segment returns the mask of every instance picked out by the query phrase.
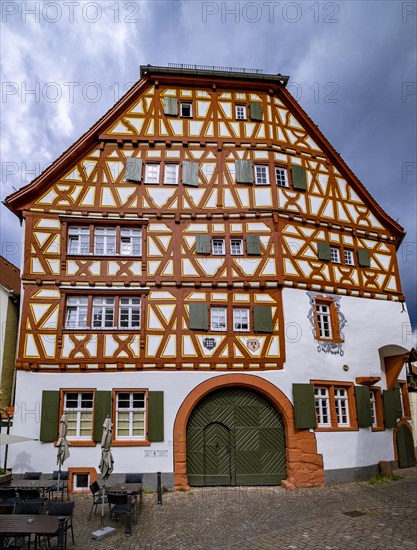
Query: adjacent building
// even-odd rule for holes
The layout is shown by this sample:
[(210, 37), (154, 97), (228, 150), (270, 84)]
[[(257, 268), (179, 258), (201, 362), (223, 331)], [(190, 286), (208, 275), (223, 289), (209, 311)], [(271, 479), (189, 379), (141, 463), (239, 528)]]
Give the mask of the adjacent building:
[(406, 342), (403, 328), (408, 321), (395, 253), (405, 233), (382, 209), (287, 90), (288, 77), (254, 71), (197, 67), (141, 66), (141, 78), (117, 104), (33, 182), (7, 198), (7, 206), (22, 220), (24, 229), (23, 310), (18, 348), (15, 429), (40, 441), (28, 444), (26, 461), (36, 470), (53, 471), (59, 416), (67, 412), (72, 453), (68, 463), (76, 486), (95, 474), (103, 421), (109, 414), (113, 421), (115, 472), (163, 472), (168, 486), (282, 484), (289, 488), (364, 477), (376, 471), (379, 461), (399, 461), (402, 466), (415, 464), (404, 363), (412, 344)]

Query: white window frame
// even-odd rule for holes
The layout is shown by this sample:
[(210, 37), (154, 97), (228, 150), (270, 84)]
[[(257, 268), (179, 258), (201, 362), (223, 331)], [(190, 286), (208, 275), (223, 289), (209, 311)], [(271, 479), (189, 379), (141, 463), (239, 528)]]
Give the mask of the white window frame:
[(353, 251), (348, 249), (344, 249), (344, 260), (346, 265), (353, 266), (355, 265)]
[(227, 330), (227, 308), (223, 307), (212, 307), (210, 310), (210, 325), (211, 331), (219, 331), (223, 332)]
[(376, 403), (376, 392), (370, 390), (370, 399), (371, 413), (372, 425), (371, 423), (372, 428), (377, 428), (378, 426), (377, 406)]
[(225, 239), (223, 238), (217, 238), (217, 237), (212, 239), (212, 254), (217, 256), (221, 256), (225, 255)]
[(263, 165), (257, 164), (259, 165), (255, 165), (255, 184), (258, 185), (270, 185), (269, 176), (269, 166), (267, 165)]
[(133, 256), (142, 256), (142, 228), (127, 228), (121, 227), (120, 232), (120, 255)]
[(242, 256), (244, 252), (243, 243), (243, 239), (241, 238), (231, 238), (230, 241), (230, 251), (231, 255), (236, 256)]
[[(233, 330), (237, 332), (248, 332), (250, 329), (250, 319), (249, 308), (233, 308)], [(246, 326), (246, 328), (243, 327)]]
[(68, 255), (88, 255), (90, 252), (90, 226), (70, 226), (68, 229)]
[[(119, 328), (123, 330), (126, 329), (126, 330), (133, 329), (138, 330), (140, 329), (141, 315), (141, 301), (139, 297), (131, 297), (119, 296)], [(127, 326), (122, 326), (122, 310), (127, 310)], [(138, 316), (137, 324), (134, 324), (133, 319), (134, 314)], [(137, 314), (134, 313), (135, 310), (139, 310)], [(139, 303), (134, 303), (135, 300)], [(127, 303), (123, 303), (124, 300)]]
[[(146, 436), (146, 408), (147, 396), (145, 391), (125, 391), (121, 390), (121, 391), (116, 392), (115, 417), (116, 422), (115, 431), (115, 440), (145, 440)], [(118, 435), (119, 427), (119, 413), (129, 414), (129, 423), (128, 425), (129, 435)], [(134, 425), (134, 413), (138, 413), (143, 415), (143, 435), (133, 435)], [(129, 407), (119, 407), (119, 396), (122, 394), (129, 394)], [(139, 394), (143, 394), (143, 407), (135, 407), (133, 396)]]
[(349, 427), (350, 425), (349, 407), (348, 394), (348, 389), (343, 387), (334, 386), (334, 396), (337, 424), (340, 427)]
[(275, 166), (275, 173), (276, 185), (280, 187), (289, 187), (288, 180), (288, 174), (287, 169), (283, 168), (284, 167)]
[[(68, 329), (87, 328), (88, 308), (88, 297), (84, 296), (68, 296), (66, 303), (65, 326)], [(75, 315), (75, 319), (73, 323), (69, 322), (74, 313)]]
[(340, 250), (339, 248), (334, 246), (330, 246), (330, 250), (331, 262), (334, 263), (340, 264)]
[(235, 108), (236, 120), (247, 120), (247, 107), (244, 105), (236, 105)]
[[(101, 227), (99, 226), (94, 228), (94, 254), (104, 256), (116, 256), (116, 227)], [(98, 239), (102, 237), (103, 243), (103, 247), (99, 246)]]
[(325, 304), (320, 302), (315, 302), (315, 311), (317, 319), (317, 323), (319, 331), (318, 337), (322, 339), (332, 339), (331, 309), (329, 304)]
[[(115, 308), (115, 297), (113, 296), (109, 297), (105, 296), (93, 296), (92, 313), (92, 328), (97, 329), (110, 329), (115, 328), (114, 324)], [(107, 324), (108, 320), (108, 313), (111, 312), (111, 324)], [(100, 324), (97, 324), (96, 315), (100, 315)], [(113, 302), (106, 302), (108, 300)]]
[(158, 163), (147, 163), (145, 167), (145, 183), (148, 184), (159, 184), (160, 180), (160, 164)]
[[(192, 102), (188, 101), (181, 101), (180, 104), (180, 117), (185, 118), (192, 118), (193, 114)], [(189, 107), (189, 114), (184, 114), (185, 110), (185, 107)]]
[(317, 419), (317, 427), (331, 427), (331, 414), (330, 403), (329, 388), (324, 386), (314, 386), (315, 402), (315, 407)]
[[(66, 414), (71, 426), (71, 416), (76, 414), (76, 435), (67, 435), (69, 440), (92, 440), (93, 420), (94, 392), (92, 391), (73, 391), (69, 390), (64, 392), (64, 400), (63, 413)], [(83, 415), (87, 414), (91, 415), (88, 421), (91, 425), (91, 431), (89, 435), (81, 435), (81, 431), (83, 419)], [(77, 407), (68, 407), (67, 402), (67, 398), (69, 394), (77, 394)], [(91, 394), (91, 408), (82, 407), (82, 394)]]
[(169, 164), (165, 164), (164, 171), (164, 176), (163, 183), (166, 185), (178, 185), (178, 178), (179, 166), (178, 164), (174, 164), (168, 163)]

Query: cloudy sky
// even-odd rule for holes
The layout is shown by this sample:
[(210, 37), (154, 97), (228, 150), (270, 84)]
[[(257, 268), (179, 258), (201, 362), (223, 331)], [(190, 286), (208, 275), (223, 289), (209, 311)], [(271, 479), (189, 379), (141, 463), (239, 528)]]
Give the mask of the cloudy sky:
[[(181, 63), (254, 68), (290, 76), (289, 89), (382, 207), (405, 228), (407, 234), (398, 256), (408, 308), (415, 327), (417, 322), (416, 274), (417, 268), (416, 191), (416, 99), (416, 38), (417, 18), (415, 1), (272, 1), (225, 2), (192, 0), (130, 1), (68, 0), (64, 2), (3, 0), (1, 6), (2, 101), (1, 106), (1, 199), (31, 180), (91, 126), (139, 77), (139, 66), (144, 64), (163, 65)], [(5, 207), (1, 206), (1, 254), (15, 263), (19, 262), (19, 222)]]

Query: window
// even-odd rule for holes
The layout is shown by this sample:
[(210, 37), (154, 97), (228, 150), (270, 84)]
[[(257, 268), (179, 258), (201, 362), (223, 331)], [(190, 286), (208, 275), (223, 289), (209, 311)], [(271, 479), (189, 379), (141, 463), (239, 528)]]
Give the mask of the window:
[(116, 392), (116, 408), (115, 412), (116, 434), (115, 438), (120, 440), (125, 439), (129, 440), (134, 439), (145, 439), (145, 414), (146, 392)]
[(354, 266), (355, 265), (353, 251), (351, 250), (346, 250), (345, 248), (344, 253), (344, 261), (346, 265)]
[(94, 234), (94, 253), (98, 255), (116, 255), (116, 228), (114, 227), (110, 228), (96, 227)]
[(318, 426), (330, 426), (331, 424), (330, 420), (329, 399), (329, 393), (328, 388), (324, 387), (314, 387), (315, 399), (315, 405), (317, 418), (317, 422)]
[(245, 120), (247, 119), (246, 110), (246, 106), (242, 105), (236, 105), (236, 119), (239, 120)]
[(212, 240), (212, 251), (213, 255), (225, 255), (225, 239), (215, 238), (213, 239)]
[(145, 179), (145, 183), (152, 184), (157, 184), (159, 183), (159, 179), (160, 165), (158, 164), (147, 164), (146, 166)]
[(180, 116), (182, 117), (191, 118), (192, 116), (192, 103), (188, 102), (181, 102), (180, 105)]
[(398, 382), (400, 386), (400, 395), (402, 411), (402, 418), (411, 419), (411, 412), (409, 396), (408, 391), (407, 382), (405, 381), (398, 381)]
[(93, 297), (93, 327), (98, 328), (112, 328), (114, 325), (114, 298), (100, 297)]
[(376, 387), (370, 387), (370, 400), (371, 412), (372, 426), (371, 424), (373, 430), (378, 430), (384, 429), (383, 416), (382, 402), (381, 393), (381, 389)]
[(264, 165), (255, 165), (255, 181), (256, 185), (269, 185), (269, 181), (268, 166)]
[(348, 384), (339, 385), (322, 382), (318, 382), (314, 386), (315, 408), (316, 412), (317, 426), (319, 428), (341, 429), (345, 428), (356, 429), (356, 421), (352, 418), (351, 414), (353, 400), (353, 384)]
[(68, 234), (68, 254), (89, 254), (90, 250), (90, 230), (89, 226), (85, 226), (81, 227), (69, 227)]
[(82, 297), (70, 296), (67, 298), (66, 321), (66, 328), (82, 328), (87, 326), (88, 297)]
[(330, 250), (331, 260), (333, 263), (340, 263), (340, 253), (339, 248), (330, 246)]
[(233, 311), (233, 331), (249, 331), (249, 308), (235, 308)]
[(140, 328), (140, 298), (124, 298), (120, 297), (119, 314), (119, 327), (131, 329)]
[(93, 415), (93, 392), (66, 392), (64, 395), (64, 407), (63, 412), (67, 415), (68, 427), (67, 435), (69, 439), (92, 439)]
[(142, 250), (142, 229), (133, 229), (121, 228), (120, 237), (120, 255), (141, 256)]
[(318, 330), (317, 338), (326, 339), (331, 339), (332, 335), (331, 318), (330, 305), (324, 303), (316, 302), (316, 322)]
[(211, 331), (225, 331), (227, 327), (226, 322), (226, 314), (227, 308), (212, 307), (211, 310)]
[(230, 241), (230, 251), (231, 255), (235, 255), (238, 256), (243, 255), (243, 239), (238, 239), (232, 238)]
[(166, 164), (165, 166), (163, 183), (169, 185), (177, 185), (178, 183), (178, 165), (176, 164)]
[(279, 167), (275, 167), (276, 185), (282, 187), (288, 187), (288, 183), (287, 170), (283, 168)]

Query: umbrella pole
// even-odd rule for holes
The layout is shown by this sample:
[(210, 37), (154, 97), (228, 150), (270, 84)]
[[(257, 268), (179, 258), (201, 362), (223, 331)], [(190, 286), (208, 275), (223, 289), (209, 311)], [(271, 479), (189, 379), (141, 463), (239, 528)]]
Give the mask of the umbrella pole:
[(102, 486), (102, 505), (101, 522), (101, 529), (103, 529), (104, 513), (104, 509), (105, 491), (105, 481)]
[(60, 484), (61, 468), (61, 463), (59, 463), (58, 477), (57, 492), (59, 496), (60, 488)]

